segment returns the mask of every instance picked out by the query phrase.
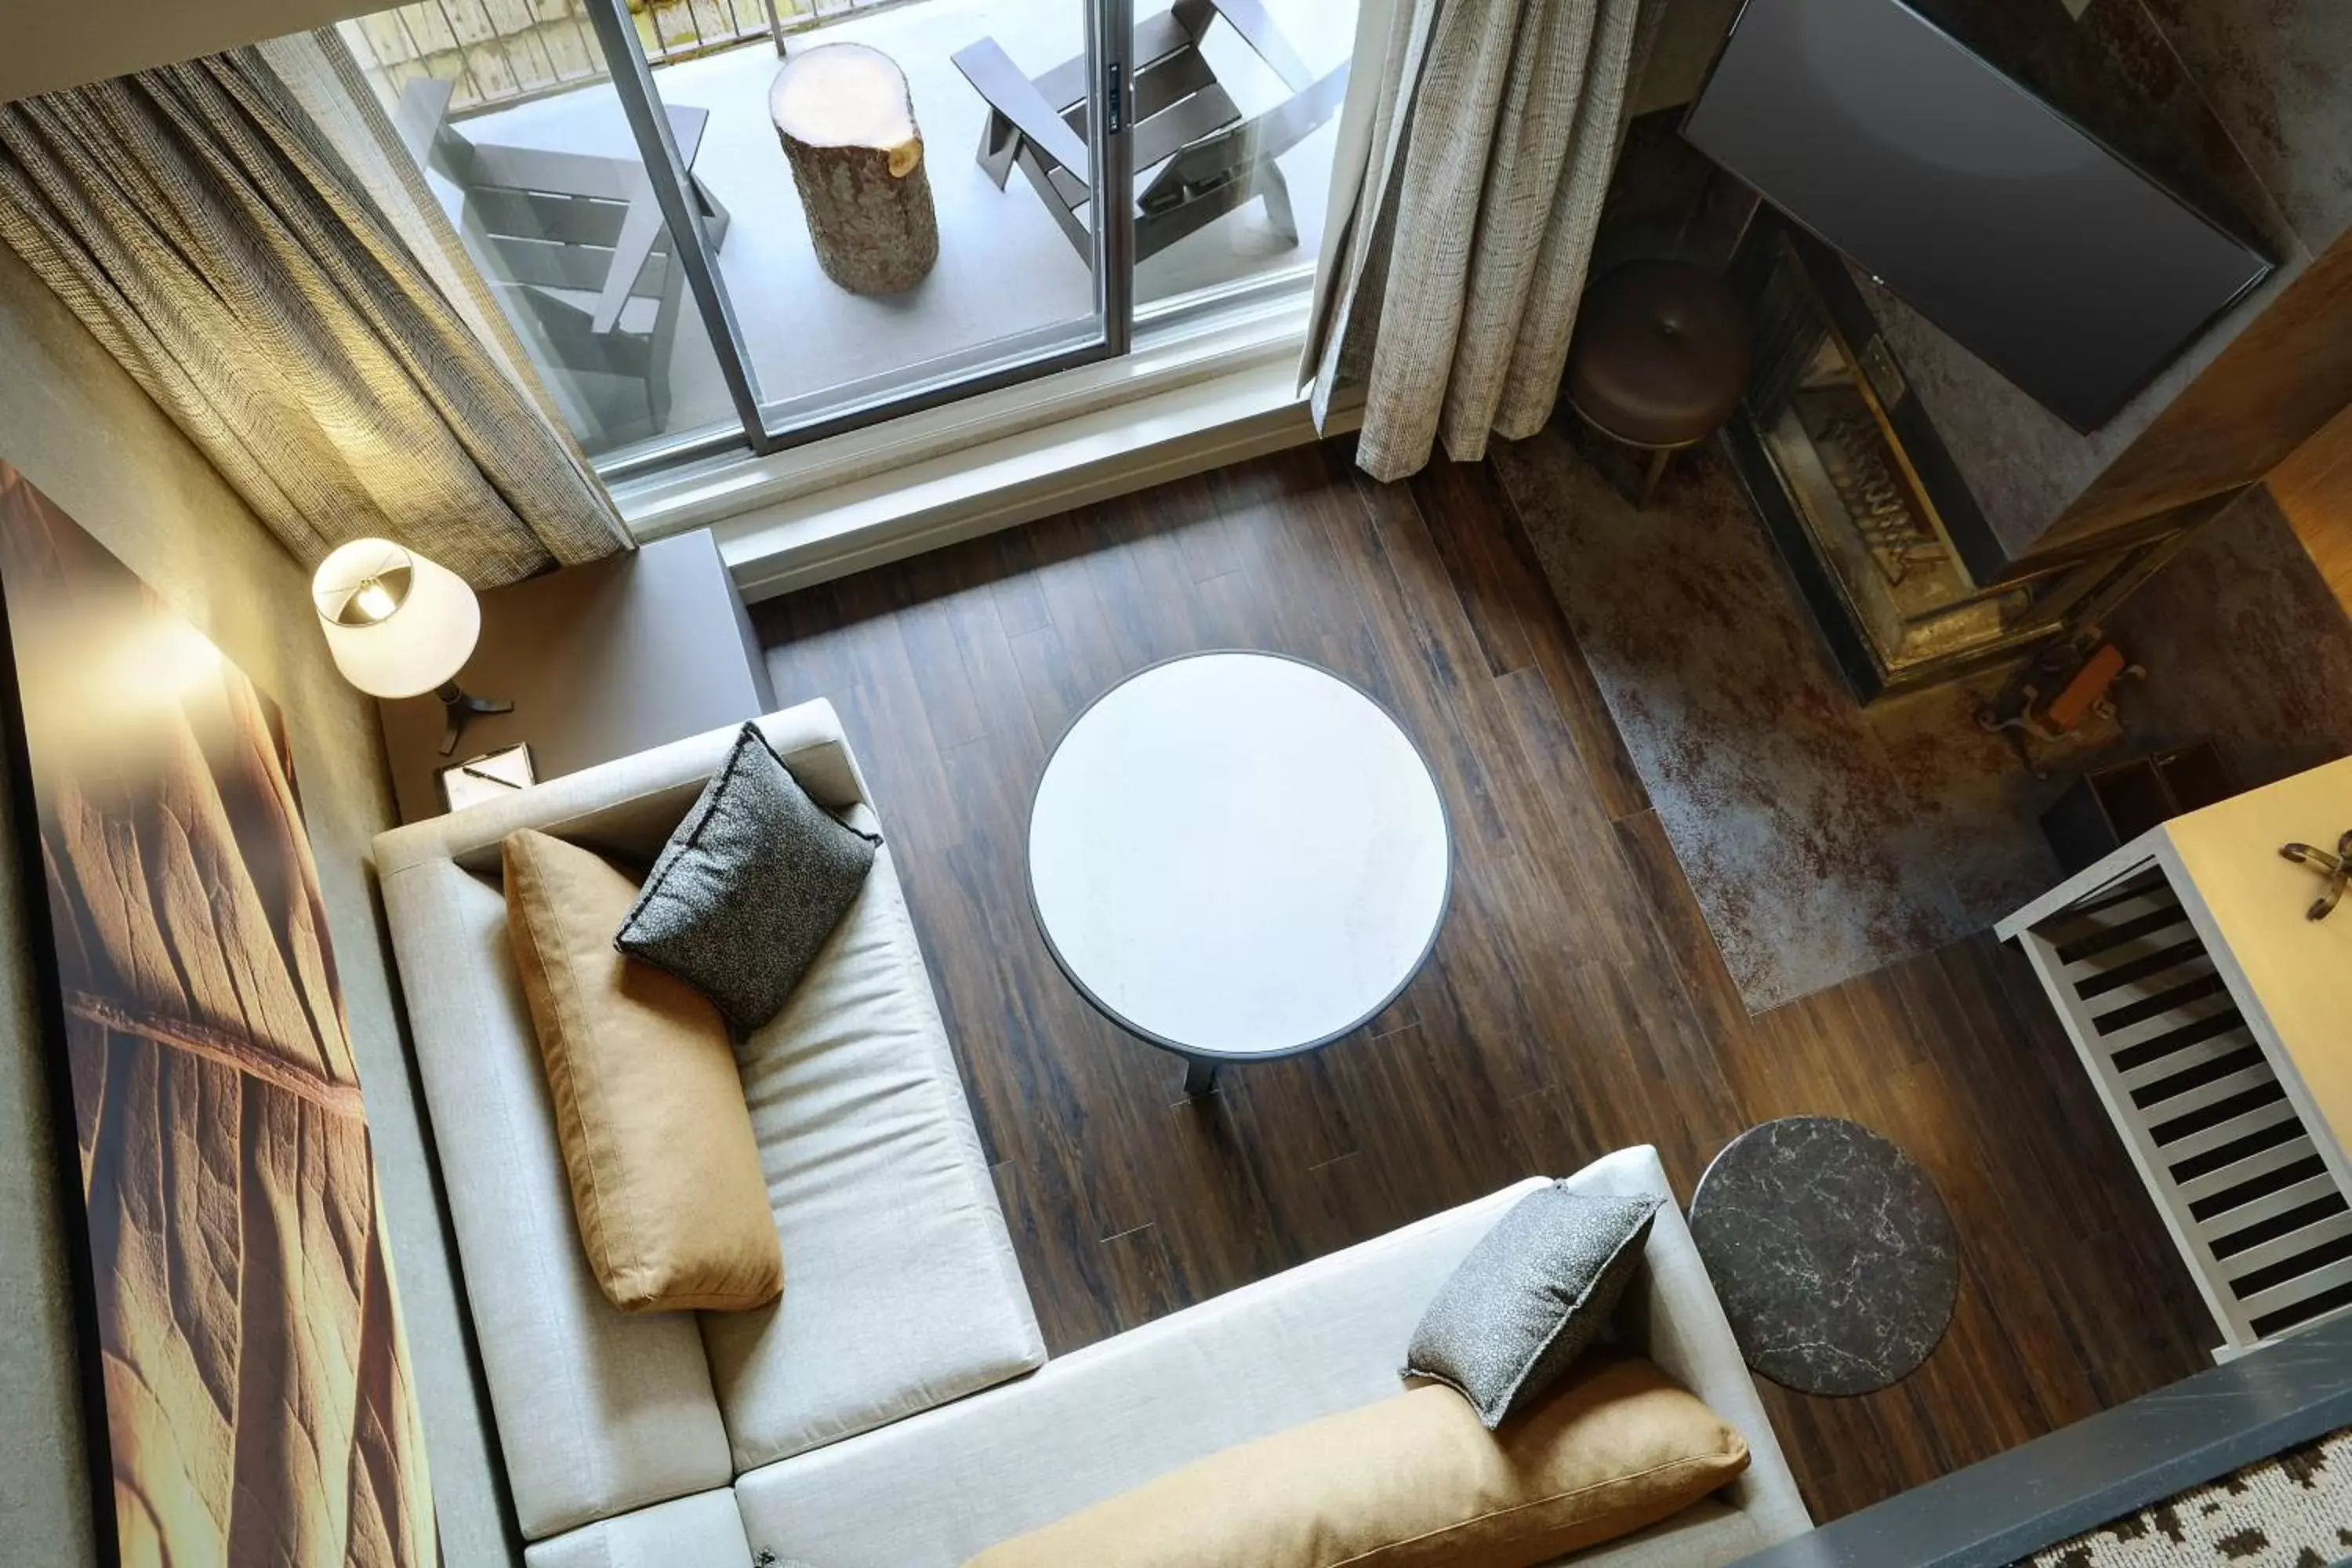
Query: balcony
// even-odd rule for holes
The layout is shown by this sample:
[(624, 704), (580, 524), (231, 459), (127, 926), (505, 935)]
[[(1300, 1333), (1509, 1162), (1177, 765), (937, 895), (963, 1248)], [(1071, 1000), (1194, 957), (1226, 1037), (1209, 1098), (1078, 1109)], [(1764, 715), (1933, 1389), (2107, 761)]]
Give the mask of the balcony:
[[(1080, 0), (912, 0), (815, 7), (779, 3), (777, 39), (791, 52), (845, 40), (880, 49), (907, 77), (940, 232), (939, 262), (915, 288), (888, 297), (850, 294), (823, 274), (767, 102), (780, 63), (762, 0), (698, 0), (631, 12), (657, 92), (694, 179), (764, 416), (771, 426), (852, 416), (914, 391), (954, 386), (1100, 331), (1092, 268), (1036, 189), (1016, 173), (1001, 187), (977, 158), (992, 110), (951, 57), (992, 38), (1024, 76), (1039, 76), (1083, 52), (1087, 11)], [(347, 37), (584, 446), (604, 462), (635, 460), (701, 432), (740, 427), (725, 376), (664, 231), (626, 279), (614, 277), (630, 199), (646, 199), (638, 150), (580, 0), (435, 0), (345, 23)], [(1339, 116), (1317, 110), (1304, 137), (1273, 160), (1288, 192), (1296, 239), (1255, 197), (1145, 258), (1133, 274), (1139, 320), (1265, 287), (1305, 286), (1319, 247)], [(1322, 79), (1348, 58), (1354, 8), (1310, 0), (1183, 0), (1206, 23), (1186, 70), (1208, 76), (1244, 121), (1291, 102), (1302, 69)], [(1237, 28), (1234, 19), (1279, 32), (1290, 80)], [(1172, 24), (1146, 0), (1138, 37)], [(1149, 72), (1138, 84), (1139, 108), (1152, 113)], [(1156, 169), (1136, 170), (1141, 193)]]

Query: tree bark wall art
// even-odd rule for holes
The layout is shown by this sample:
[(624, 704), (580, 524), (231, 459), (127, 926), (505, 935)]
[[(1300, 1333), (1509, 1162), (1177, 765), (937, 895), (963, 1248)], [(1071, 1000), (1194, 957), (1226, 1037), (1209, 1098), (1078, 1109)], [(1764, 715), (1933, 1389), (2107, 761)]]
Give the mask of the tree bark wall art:
[(32, 954), (61, 1028), (51, 1069), (68, 1075), (89, 1265), (87, 1340), (104, 1403), (91, 1416), (119, 1563), (142, 1568), (426, 1568), (440, 1560), (425, 1451), (383, 1226), (369, 1134), (324, 910), (278, 709), (189, 624), (6, 463), (0, 461), (0, 572), (15, 686), (21, 850), (37, 858), (49, 949)]

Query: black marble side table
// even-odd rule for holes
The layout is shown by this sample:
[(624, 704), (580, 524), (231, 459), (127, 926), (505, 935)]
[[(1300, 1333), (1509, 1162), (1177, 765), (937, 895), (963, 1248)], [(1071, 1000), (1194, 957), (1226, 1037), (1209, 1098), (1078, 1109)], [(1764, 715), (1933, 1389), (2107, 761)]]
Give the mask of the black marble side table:
[(1853, 1121), (1806, 1115), (1767, 1122), (1743, 1132), (1720, 1152), (1702, 1177), (1689, 1206), (1689, 1226), (1750, 1368), (1793, 1390), (1822, 1394), (1856, 1394), (1889, 1386), (1922, 1364), (1947, 1330), (1958, 1291), (1955, 1237), (1946, 1208), (1925, 1172), (1894, 1143)]

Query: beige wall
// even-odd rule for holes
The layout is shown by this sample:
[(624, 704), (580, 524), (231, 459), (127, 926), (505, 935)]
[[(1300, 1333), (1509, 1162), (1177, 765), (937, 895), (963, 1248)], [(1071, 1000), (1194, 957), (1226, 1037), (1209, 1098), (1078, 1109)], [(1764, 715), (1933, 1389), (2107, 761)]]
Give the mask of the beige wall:
[[(407, 1066), (366, 850), (393, 811), (372, 707), (337, 678), (308, 611), (304, 575), (206, 463), (10, 250), (0, 247), (0, 452), (204, 632), (283, 707), (343, 981), (427, 1433), (430, 1462), (448, 1563), (461, 1568), (511, 1561), (491, 1461)], [(61, 1186), (22, 903), (25, 889), (10, 839), (0, 839), (0, 1560), (62, 1566), (90, 1561), (75, 1339), (57, 1221), (70, 1189)]]

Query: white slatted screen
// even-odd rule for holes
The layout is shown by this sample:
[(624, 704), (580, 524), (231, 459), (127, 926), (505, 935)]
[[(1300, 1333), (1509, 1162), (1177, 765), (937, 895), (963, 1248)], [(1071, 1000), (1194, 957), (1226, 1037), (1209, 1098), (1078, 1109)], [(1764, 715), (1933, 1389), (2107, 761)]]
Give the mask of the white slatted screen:
[(2019, 937), (2062, 1014), (2232, 1348), (2239, 1349), (2352, 1306), (2352, 1196), (2337, 1180), (2163, 871), (2152, 865), (2042, 921)]

